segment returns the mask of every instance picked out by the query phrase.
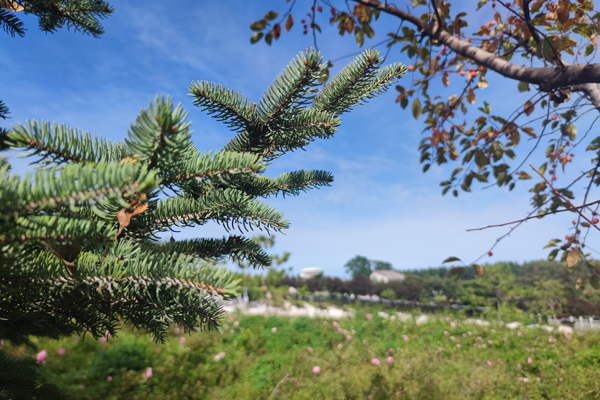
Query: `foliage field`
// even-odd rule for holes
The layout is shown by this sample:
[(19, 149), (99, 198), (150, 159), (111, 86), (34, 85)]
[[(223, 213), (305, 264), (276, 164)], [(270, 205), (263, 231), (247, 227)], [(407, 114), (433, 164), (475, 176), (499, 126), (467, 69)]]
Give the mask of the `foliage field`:
[(193, 332), (189, 335), (173, 328), (164, 344), (157, 344), (147, 336), (124, 328), (118, 336), (99, 339), (70, 337), (61, 340), (37, 339), (37, 350), (23, 346), (11, 347), (7, 342), (3, 348), (11, 355), (35, 358), (36, 353), (45, 349), (48, 355), (40, 369), (45, 378), (76, 398), (89, 399), (314, 399), (553, 399), (600, 399), (600, 335), (591, 333), (567, 335), (526, 328), (511, 330), (496, 324), (485, 326), (462, 323), (463, 319), (456, 316), (433, 318), (418, 325), (414, 319), (406, 321), (383, 319), (372, 309), (358, 309), (355, 318), (335, 321), (316, 318), (230, 315), (223, 333)]

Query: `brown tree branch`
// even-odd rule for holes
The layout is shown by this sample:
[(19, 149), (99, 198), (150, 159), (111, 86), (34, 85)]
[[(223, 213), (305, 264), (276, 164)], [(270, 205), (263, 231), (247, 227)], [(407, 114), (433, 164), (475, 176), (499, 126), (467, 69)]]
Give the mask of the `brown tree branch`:
[[(445, 30), (436, 30), (437, 24), (424, 22), (409, 13), (376, 0), (355, 0), (356, 2), (379, 10), (415, 25), (420, 33), (445, 45), (453, 51), (469, 59), (478, 64), (496, 72), (507, 78), (538, 85), (543, 92), (576, 85), (595, 84), (600, 83), (600, 64), (578, 64), (567, 66), (563, 69), (557, 68), (537, 68), (516, 65), (499, 58), (495, 55), (470, 44), (468, 41), (459, 39), (451, 35)], [(596, 94), (594, 90), (586, 87), (587, 92)], [(599, 93), (600, 96), (600, 89), (596, 89)]]
[[(531, 219), (541, 218), (545, 216), (551, 215), (563, 212), (572, 212), (572, 209), (565, 209), (563, 210), (557, 210), (552, 212), (548, 212), (543, 214), (539, 214), (534, 216), (529, 216), (525, 218), (518, 220), (504, 223), (500, 224), (490, 225), (485, 227), (468, 229), (466, 230), (467, 232), (472, 231), (477, 231), (495, 227), (500, 227), (508, 225), (513, 224), (524, 222)], [(600, 200), (599, 200), (580, 206), (573, 208), (580, 209), (585, 208), (595, 204), (599, 204)]]

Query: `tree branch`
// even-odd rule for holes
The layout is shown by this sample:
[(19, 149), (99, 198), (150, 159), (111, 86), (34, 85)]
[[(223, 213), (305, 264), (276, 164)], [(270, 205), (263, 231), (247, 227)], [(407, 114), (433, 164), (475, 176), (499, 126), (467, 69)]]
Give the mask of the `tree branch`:
[[(563, 69), (555, 68), (538, 68), (515, 65), (499, 58), (493, 54), (472, 45), (467, 41), (456, 38), (444, 30), (435, 31), (435, 26), (422, 21), (416, 17), (393, 6), (382, 3), (377, 0), (356, 0), (357, 3), (363, 4), (395, 16), (416, 26), (419, 32), (432, 39), (436, 40), (445, 45), (453, 51), (469, 59), (478, 64), (496, 72), (507, 78), (538, 85), (542, 91), (550, 91), (556, 89), (575, 85), (592, 84), (600, 84), (600, 64), (574, 64)], [(590, 88), (586, 88), (590, 93), (595, 92)], [(600, 88), (598, 94), (600, 100)]]

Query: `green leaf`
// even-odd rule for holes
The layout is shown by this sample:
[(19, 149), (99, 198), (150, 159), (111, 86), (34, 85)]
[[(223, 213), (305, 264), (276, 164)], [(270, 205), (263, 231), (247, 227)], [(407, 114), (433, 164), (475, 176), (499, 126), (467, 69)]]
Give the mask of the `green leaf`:
[(273, 44), (272, 43), (273, 36), (272, 33), (268, 33), (265, 37), (265, 42), (269, 45)]
[(600, 287), (598, 275), (592, 275), (590, 279), (590, 285), (595, 289), (599, 289)]
[(548, 256), (548, 261), (553, 261), (556, 257), (560, 249), (559, 250), (558, 248), (551, 251)]
[(547, 162), (546, 162), (540, 166), (538, 170), (539, 170), (540, 174), (544, 174), (547, 168)]
[(421, 104), (419, 99), (417, 97), (413, 102), (412, 107), (412, 111), (413, 117), (417, 120), (418, 120), (421, 114)]
[(442, 264), (444, 263), (456, 261), (462, 262), (459, 258), (452, 256), (450, 257), (449, 257), (442, 262)]
[(269, 21), (274, 19), (278, 17), (279, 15), (279, 13), (277, 12), (270, 11), (264, 16), (265, 20)]
[(407, 97), (403, 98), (400, 102), (400, 106), (401, 104), (402, 109), (406, 109), (407, 106), (409, 101)]
[(562, 241), (559, 239), (552, 239), (548, 244), (543, 247), (544, 248), (554, 247), (556, 244), (557, 243), (558, 243)]
[(519, 82), (518, 87), (519, 92), (526, 92), (529, 88), (529, 83), (525, 82)]
[(358, 45), (358, 47), (362, 47), (364, 43), (364, 33), (362, 29), (360, 27), (356, 26), (355, 29), (354, 34), (355, 32), (355, 38)]
[(430, 168), (431, 164), (425, 164), (423, 168), (423, 173), (428, 172), (426, 171)]
[(256, 32), (258, 33), (253, 34), (251, 38), (251, 44), (254, 44), (258, 42), (264, 35), (264, 33), (260, 32)]
[(585, 56), (588, 56), (592, 54), (594, 50), (594, 45), (592, 44), (590, 44), (586, 46), (585, 52)]
[(259, 31), (265, 28), (267, 24), (267, 21), (263, 20), (259, 20), (251, 24), (250, 27), (253, 31)]
[(460, 279), (464, 270), (464, 267), (455, 267), (450, 269), (447, 275), (448, 280), (449, 279), (451, 278)]
[(376, 35), (375, 34), (373, 30), (368, 23), (363, 23), (362, 27), (363, 31), (367, 36), (368, 38), (372, 38)]

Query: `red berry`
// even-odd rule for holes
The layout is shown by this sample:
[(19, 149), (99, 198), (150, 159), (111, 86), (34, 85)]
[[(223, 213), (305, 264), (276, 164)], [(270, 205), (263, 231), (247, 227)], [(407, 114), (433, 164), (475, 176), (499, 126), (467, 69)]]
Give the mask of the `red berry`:
[(436, 57), (437, 60), (440, 60), (441, 58), (440, 54), (439, 56), (438, 54)]
[(303, 33), (304, 34), (306, 35), (308, 32), (307, 30), (304, 30)]
[(507, 2), (506, 5), (507, 7), (511, 7), (511, 3), (509, 2)]
[(556, 180), (557, 178), (558, 177), (554, 176), (553, 175), (552, 180)]
[(154, 117), (155, 121), (159, 121), (159, 117), (157, 116)]
[(566, 158), (567, 162), (571, 162), (572, 160), (572, 158), (570, 157), (568, 157)]
[(599, 220), (598, 218), (594, 218), (593, 220), (592, 218), (592, 223), (595, 224), (596, 224), (600, 221)]
[(567, 235), (566, 234), (565, 239), (569, 240), (571, 238), (569, 237), (571, 236)]
[(315, 7), (313, 6), (311, 6), (311, 11), (314, 11), (315, 9)]
[(585, 247), (585, 243), (582, 243), (581, 246), (583, 249)]
[(582, 230), (578, 229), (576, 231), (577, 234), (581, 233), (581, 231)]
[(572, 222), (573, 225), (576, 225), (577, 222), (574, 220)]
[(323, 9), (322, 6), (318, 6), (317, 10), (320, 12), (322, 12)]
[(554, 174), (554, 170), (549, 170), (549, 174)]
[(570, 154), (571, 157), (574, 157), (574, 154)]
[(556, 153), (552, 152), (551, 151), (550, 156), (554, 156), (555, 154)]
[(303, 63), (306, 67), (308, 65), (307, 61), (304, 61)]
[(484, 71), (484, 67), (482, 66), (481, 65), (478, 69), (478, 71), (483, 72)]
[(565, 129), (563, 132), (564, 135), (568, 135), (569, 131), (568, 133), (568, 130)]
[(335, 8), (332, 7), (331, 9), (331, 13), (335, 14), (336, 12)]
[(412, 71), (414, 69), (413, 65), (410, 65), (406, 68), (410, 71)]
[(557, 119), (557, 115), (552, 115), (552, 120), (556, 120)]
[(464, 76), (466, 72), (463, 70), (461, 70), (460, 73), (461, 76)]
[(476, 77), (478, 73), (478, 71), (473, 71), (472, 74), (473, 77)]
[(305, 24), (305, 20), (304, 19), (300, 21), (302, 22), (300, 23)]
[(490, 250), (488, 253), (488, 257), (489, 255), (490, 257), (494, 255), (493, 254)]

